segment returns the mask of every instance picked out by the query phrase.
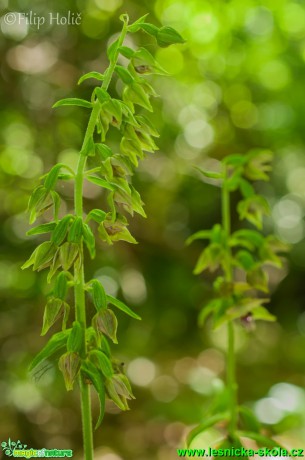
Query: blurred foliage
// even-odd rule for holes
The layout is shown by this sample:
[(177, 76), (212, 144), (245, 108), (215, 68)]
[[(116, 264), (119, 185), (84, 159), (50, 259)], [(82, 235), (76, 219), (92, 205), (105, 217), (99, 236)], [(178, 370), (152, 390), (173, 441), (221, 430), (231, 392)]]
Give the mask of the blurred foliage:
[[(158, 50), (157, 59), (174, 75), (171, 79), (156, 78), (155, 84), (162, 98), (156, 101), (155, 122), (161, 133), (158, 153), (144, 161), (135, 180), (146, 204), (147, 220), (136, 218), (131, 229), (140, 244), (136, 247), (121, 242), (109, 250), (101, 243), (96, 260), (90, 264), (91, 274), (103, 281), (109, 294), (117, 294), (143, 316), (140, 324), (121, 316), (120, 342), (113, 351), (123, 363), (134, 386), (136, 397), (131, 412), (118, 414), (112, 405), (108, 407), (103, 429), (95, 432), (96, 458), (106, 460), (173, 460), (188, 426), (199, 423), (214, 397), (222, 395), (225, 358), (225, 331), (211, 333), (209, 325), (201, 331), (197, 326), (198, 311), (211, 292), (209, 275), (194, 276), (191, 270), (203, 245), (199, 242), (186, 249), (184, 241), (191, 233), (219, 222), (219, 191), (202, 181), (192, 165), (212, 170), (227, 153), (244, 153), (259, 146), (275, 152), (274, 173), (270, 184), (259, 184), (258, 191), (266, 196), (274, 212), (265, 225), (293, 246), (287, 268), (279, 275), (271, 270), (269, 274), (273, 294), (270, 308), (280, 321), (275, 324), (257, 324), (255, 332), (238, 329), (238, 369), (240, 401), (252, 407), (267, 429), (272, 423), (292, 447), (304, 447), (305, 401), (305, 312), (303, 308), (305, 256), (304, 222), (305, 208), (304, 102), (305, 46), (305, 7), (302, 1), (280, 0), (190, 0), (186, 2), (175, 0), (78, 0), (48, 1), (0, 0), (1, 101), (0, 130), (0, 190), (1, 236), (0, 240), (1, 416), (0, 426), (1, 442), (11, 438), (35, 447), (72, 448), (76, 454), (81, 448), (78, 392), (66, 394), (62, 380), (53, 367), (37, 382), (31, 381), (27, 372), (28, 363), (46, 340), (39, 337), (45, 292), (45, 274), (21, 273), (20, 266), (37, 244), (25, 236), (28, 226), (25, 211), (29, 194), (40, 177), (57, 159), (74, 166), (86, 123), (86, 113), (80, 109), (53, 111), (51, 105), (62, 97), (89, 97), (91, 81), (76, 89), (77, 79), (85, 72), (105, 69), (105, 46), (119, 30), (118, 14), (127, 11), (133, 20), (149, 11), (151, 22), (175, 27), (188, 41), (184, 46)], [(29, 16), (10, 25), (4, 23), (5, 12), (31, 12), (46, 18), (46, 23), (38, 29)], [(81, 13), (81, 25), (48, 24), (49, 13), (67, 16), (68, 11)], [(102, 199), (88, 183), (84, 196), (98, 202)], [(66, 197), (66, 210), (71, 209), (71, 188), (67, 183), (61, 191)], [(155, 49), (153, 41), (144, 33), (138, 43)], [(235, 215), (234, 228), (240, 228)]]

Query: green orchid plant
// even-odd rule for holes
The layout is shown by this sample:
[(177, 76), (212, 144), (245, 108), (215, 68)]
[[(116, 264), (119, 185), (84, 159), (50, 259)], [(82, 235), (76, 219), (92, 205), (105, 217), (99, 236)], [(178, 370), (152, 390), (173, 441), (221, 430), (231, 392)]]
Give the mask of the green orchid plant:
[[(27, 235), (42, 235), (49, 234), (49, 238), (38, 246), (23, 267), (38, 271), (49, 269), (47, 281), (53, 285), (44, 310), (42, 336), (57, 322), (61, 321), (62, 330), (53, 334), (31, 363), (30, 370), (34, 372), (59, 353), (59, 368), (62, 372), (67, 390), (72, 390), (77, 380), (80, 388), (84, 451), (84, 459), (93, 460), (93, 439), (90, 392), (91, 385), (96, 391), (100, 402), (100, 414), (96, 423), (96, 428), (102, 423), (105, 409), (105, 399), (109, 398), (123, 411), (128, 409), (128, 400), (134, 398), (129, 381), (112, 356), (108, 339), (117, 344), (117, 332), (118, 322), (114, 308), (136, 319), (141, 318), (120, 300), (106, 293), (102, 284), (97, 279), (85, 280), (85, 249), (93, 260), (96, 253), (96, 232), (103, 242), (111, 246), (115, 241), (137, 242), (128, 229), (127, 215), (139, 214), (146, 217), (142, 201), (139, 193), (132, 184), (132, 176), (139, 160), (144, 158), (146, 152), (158, 150), (153, 138), (158, 136), (157, 130), (142, 110), (153, 112), (150, 97), (158, 95), (145, 77), (149, 74), (167, 74), (145, 47), (134, 49), (123, 44), (127, 35), (143, 31), (156, 39), (158, 45), (162, 47), (185, 41), (172, 27), (158, 27), (146, 21), (147, 14), (130, 25), (128, 15), (120, 16), (123, 25), (120, 35), (107, 49), (109, 65), (104, 73), (90, 72), (80, 77), (79, 84), (88, 79), (96, 79), (100, 84), (94, 88), (90, 100), (74, 98), (61, 99), (53, 107), (79, 106), (90, 112), (89, 121), (79, 153), (78, 167), (75, 171), (65, 164), (56, 164), (42, 179), (42, 183), (35, 188), (29, 201), (30, 224), (34, 222), (48, 210), (53, 210), (53, 221), (42, 223), (29, 231)], [(83, 209), (83, 187), (85, 180), (101, 188), (106, 196), (108, 209)], [(74, 207), (70, 214), (59, 217), (61, 200), (57, 185), (60, 181), (74, 181)], [(110, 130), (118, 130), (120, 139), (114, 151), (105, 141)], [(115, 99), (109, 90), (109, 86), (113, 79), (121, 80), (122, 96)], [(86, 306), (89, 301), (95, 306), (95, 315), (89, 319)], [(67, 297), (70, 290), (74, 291), (73, 301), (68, 303)]]
[[(260, 425), (252, 412), (245, 406), (238, 406), (235, 355), (235, 328), (240, 324), (248, 329), (253, 327), (257, 320), (275, 321), (276, 317), (268, 311), (265, 305), (269, 300), (270, 293), (266, 265), (270, 264), (278, 268), (282, 267), (283, 262), (280, 254), (286, 252), (288, 248), (274, 234), (266, 235), (262, 233), (264, 215), (269, 215), (269, 206), (265, 198), (256, 192), (252, 184), (255, 181), (268, 181), (271, 170), (272, 152), (265, 150), (254, 150), (244, 155), (236, 154), (227, 156), (221, 161), (221, 172), (205, 171), (197, 167), (204, 177), (215, 180), (215, 184), (221, 188), (222, 223), (214, 225), (211, 230), (200, 230), (188, 238), (187, 245), (198, 239), (206, 239), (209, 243), (201, 253), (193, 272), (198, 275), (208, 269), (216, 275), (213, 285), (213, 298), (200, 310), (199, 323), (202, 327), (207, 318), (211, 316), (214, 329), (226, 324), (228, 341), (227, 350), (227, 383), (225, 403), (219, 411), (217, 404), (213, 406), (205, 421), (190, 432), (187, 438), (187, 446), (191, 445), (195, 438), (206, 430), (216, 426), (221, 422), (224, 427), (217, 448), (242, 446), (241, 438), (245, 437), (254, 440), (260, 445), (266, 447), (279, 446), (276, 442), (262, 434)], [(251, 224), (233, 231), (231, 223), (232, 219), (231, 198), (232, 191), (242, 197), (236, 206), (240, 221)]]

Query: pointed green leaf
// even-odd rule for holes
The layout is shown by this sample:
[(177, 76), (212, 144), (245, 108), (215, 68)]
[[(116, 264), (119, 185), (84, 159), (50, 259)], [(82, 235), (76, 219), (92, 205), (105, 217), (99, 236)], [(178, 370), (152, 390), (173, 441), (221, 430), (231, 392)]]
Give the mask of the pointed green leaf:
[(271, 322), (276, 321), (276, 317), (269, 312), (266, 308), (262, 306), (259, 306), (253, 310), (252, 314), (254, 319), (256, 320), (260, 320), (271, 321)]
[(140, 128), (141, 126), (137, 121), (133, 113), (133, 112), (129, 106), (128, 103), (121, 101), (122, 111), (124, 116), (128, 122), (130, 124), (135, 127)]
[(107, 51), (107, 55), (110, 61), (110, 62), (114, 62), (118, 48), (119, 42), (119, 38), (118, 38), (108, 47)]
[(42, 224), (31, 229), (26, 233), (28, 236), (37, 235), (43, 234), (51, 232), (55, 229), (56, 225), (56, 223), (55, 222), (52, 222), (48, 223)]
[(242, 240), (242, 239), (247, 240), (256, 247), (259, 248), (264, 244), (264, 237), (262, 234), (255, 230), (246, 229), (242, 229), (233, 233), (232, 236), (235, 238)]
[(106, 144), (98, 143), (96, 145), (95, 143), (96, 152), (101, 158), (102, 161), (106, 160), (109, 157), (113, 156), (113, 152), (110, 147), (109, 148)]
[(84, 361), (81, 366), (81, 372), (85, 378), (90, 380), (94, 387), (98, 395), (100, 403), (100, 413), (95, 428), (96, 430), (102, 422), (104, 416), (105, 408), (105, 391), (104, 382), (102, 376), (96, 367), (89, 361)]
[(244, 250), (240, 250), (235, 256), (234, 259), (234, 263), (242, 268), (246, 271), (248, 271), (254, 268), (256, 264), (256, 263), (253, 257), (248, 251)]
[(158, 27), (154, 25), (149, 23), (142, 22), (138, 24), (139, 26), (139, 28), (137, 30), (141, 29), (148, 34), (156, 38), (157, 38), (158, 32), (159, 32), (159, 28)]
[(141, 17), (133, 23), (130, 25), (128, 27), (129, 32), (134, 33), (138, 31), (139, 30), (142, 23), (145, 23), (145, 20), (149, 14), (147, 13)]
[(67, 324), (69, 318), (70, 312), (70, 305), (68, 303), (64, 302), (63, 303), (63, 307), (64, 309), (63, 314), (62, 325), (62, 329), (63, 331), (66, 330)]
[(145, 78), (142, 77), (138, 79), (138, 83), (141, 85), (145, 92), (148, 96), (158, 97), (159, 96), (157, 92), (156, 92), (154, 88)]
[(33, 266), (33, 270), (38, 270), (44, 268), (44, 265), (50, 263), (56, 251), (56, 247), (55, 246), (51, 241), (47, 241), (38, 246)]
[(131, 84), (125, 87), (123, 94), (123, 98), (124, 102), (131, 102), (132, 104), (136, 104), (146, 109), (151, 112), (153, 111), (148, 95), (140, 84), (134, 82), (134, 83)]
[(247, 161), (247, 157), (246, 155), (236, 154), (226, 156), (223, 160), (223, 163), (229, 165), (236, 166), (240, 166), (244, 165)]
[(111, 162), (111, 158), (108, 158), (101, 163), (100, 171), (101, 173), (109, 183), (111, 183), (113, 179), (113, 170)]
[(69, 173), (61, 173), (58, 175), (58, 179), (61, 180), (70, 180), (75, 178), (75, 174)]
[(96, 87), (95, 90), (95, 92), (100, 103), (102, 104), (110, 100), (110, 96), (108, 92), (103, 88), (99, 87)]
[(251, 439), (257, 442), (260, 447), (265, 447), (269, 448), (276, 447), (282, 447), (278, 442), (268, 437), (255, 432), (245, 431), (236, 431), (238, 432), (236, 434), (240, 437)]
[(82, 155), (86, 157), (89, 156), (94, 156), (95, 154), (95, 146), (94, 141), (92, 137), (89, 137), (82, 148), (80, 152), (80, 155)]
[(84, 243), (85, 243), (90, 254), (91, 259), (93, 259), (94, 258), (96, 253), (95, 250), (95, 238), (93, 233), (89, 225), (87, 224), (83, 224), (83, 231)]
[(61, 266), (60, 254), (60, 250), (58, 248), (56, 252), (54, 255), (52, 262), (50, 266), (50, 270), (47, 278), (47, 282), (50, 283), (50, 282), (57, 271)]
[(54, 220), (58, 221), (58, 217), (60, 206), (61, 200), (59, 195), (57, 192), (53, 191), (50, 192), (51, 195), (54, 208), (53, 214), (54, 218)]
[(199, 257), (194, 270), (194, 274), (199, 274), (203, 271), (209, 268), (210, 271), (215, 271), (224, 260), (224, 250), (222, 246), (214, 243), (209, 245), (206, 249), (204, 249)]
[(143, 202), (139, 193), (135, 188), (131, 186), (131, 190), (132, 206), (134, 211), (139, 214), (143, 217), (146, 218), (147, 216), (143, 208), (144, 203)]
[(95, 222), (100, 223), (104, 221), (106, 217), (107, 214), (103, 211), (99, 209), (94, 209), (90, 211), (86, 219), (87, 222), (91, 221), (89, 220), (94, 220)]
[(116, 64), (115, 71), (119, 77), (123, 82), (124, 83), (128, 85), (132, 83), (133, 83), (134, 79), (133, 77), (127, 68), (124, 67)]
[(77, 98), (67, 98), (57, 101), (53, 106), (53, 108), (55, 108), (63, 106), (79, 106), (92, 109), (91, 108), (93, 107), (92, 103), (86, 100)]
[(267, 293), (269, 292), (268, 285), (268, 278), (267, 273), (263, 270), (261, 266), (255, 266), (250, 270), (248, 271), (246, 276), (248, 284), (257, 289)]
[(38, 366), (58, 351), (66, 347), (67, 339), (70, 333), (70, 329), (65, 331), (56, 333), (54, 334), (43, 348), (35, 357), (32, 361), (29, 367), (30, 372), (34, 370)]
[(242, 175), (241, 177), (243, 171), (242, 168), (238, 168), (227, 178), (226, 183), (228, 191), (233, 192), (231, 191), (236, 191), (241, 185), (242, 180), (243, 182)]
[(104, 75), (98, 72), (93, 71), (88, 73), (87, 73), (80, 77), (80, 79), (78, 81), (78, 85), (82, 83), (84, 81), (88, 79), (96, 79), (100, 81), (103, 81), (105, 77), (104, 76)]
[(49, 195), (47, 191), (44, 186), (40, 185), (41, 186), (36, 187), (30, 197), (28, 205), (28, 210), (30, 213), (30, 224), (34, 223), (37, 217), (37, 215), (40, 215), (41, 211), (45, 205), (46, 201), (47, 200)]
[(130, 309), (126, 304), (121, 301), (110, 295), (107, 295), (107, 302), (116, 307), (131, 317), (138, 320), (141, 320), (141, 317)]
[(103, 351), (110, 359), (112, 354), (110, 346), (108, 341), (104, 335), (96, 334), (100, 340), (100, 347), (101, 351)]
[(140, 126), (141, 131), (143, 132), (143, 131), (150, 135), (154, 137), (158, 137), (160, 136), (158, 132), (152, 123), (148, 118), (143, 115), (138, 115), (135, 117)]
[(249, 198), (254, 195), (255, 195), (255, 191), (253, 187), (247, 180), (241, 179), (239, 181), (239, 186), (243, 196), (245, 197), (243, 198)]
[(244, 406), (239, 406), (238, 409), (241, 418), (241, 422), (247, 432), (248, 429), (251, 432), (259, 433), (260, 431), (260, 424), (254, 414), (248, 407)]
[(219, 224), (215, 224), (212, 229), (211, 238), (212, 243), (214, 243), (220, 245), (224, 244), (225, 243), (225, 239), (226, 237), (223, 229), (221, 225)]
[(52, 168), (46, 176), (45, 178), (44, 185), (45, 188), (48, 192), (54, 189), (55, 186), (61, 169), (64, 165), (62, 164), (58, 164), (53, 167)]
[(107, 307), (107, 301), (106, 294), (104, 288), (101, 283), (97, 280), (93, 279), (90, 283), (92, 290), (92, 296), (93, 302), (97, 310), (97, 311), (106, 309)]
[(98, 177), (91, 175), (89, 176), (87, 176), (88, 181), (89, 181), (92, 183), (101, 187), (112, 191), (115, 190), (115, 187), (107, 182), (107, 181)]
[(120, 53), (121, 54), (128, 59), (131, 59), (133, 56), (135, 52), (134, 50), (129, 47), (125, 46), (122, 46), (118, 48), (118, 49)]
[(217, 312), (222, 305), (222, 300), (220, 299), (212, 299), (208, 304), (203, 307), (198, 317), (198, 323), (201, 328), (204, 324), (209, 315), (217, 313)]
[(227, 411), (223, 413), (217, 414), (208, 418), (202, 423), (196, 427), (192, 430), (190, 432), (187, 437), (186, 442), (187, 446), (189, 447), (194, 439), (198, 435), (204, 431), (220, 422), (226, 421), (230, 419), (230, 415)]
[(156, 36), (157, 42), (160, 47), (166, 47), (173, 44), (178, 44), (178, 43), (182, 44), (186, 42), (185, 41), (181, 35), (174, 29), (173, 28), (168, 26), (164, 26), (159, 29)]
[(113, 374), (113, 370), (111, 362), (107, 355), (103, 352), (99, 350), (93, 350), (89, 352), (89, 358), (103, 374), (106, 378), (112, 378)]
[(222, 173), (215, 172), (203, 170), (203, 169), (197, 166), (194, 166), (195, 168), (196, 169), (206, 177), (216, 179), (223, 179), (223, 177), (224, 177)]

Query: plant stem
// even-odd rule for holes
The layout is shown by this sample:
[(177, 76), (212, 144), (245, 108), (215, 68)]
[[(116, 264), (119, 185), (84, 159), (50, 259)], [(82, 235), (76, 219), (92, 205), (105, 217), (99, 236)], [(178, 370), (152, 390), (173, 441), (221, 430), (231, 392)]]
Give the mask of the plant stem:
[(117, 49), (112, 60), (111, 59), (110, 65), (106, 71), (105, 73), (105, 77), (102, 86), (102, 88), (107, 90), (108, 87), (111, 81), (117, 62), (119, 54), (119, 49), (123, 44), (125, 37), (126, 37), (128, 24), (127, 20), (124, 20), (124, 22), (122, 30), (120, 36), (118, 40), (118, 44)]
[[(79, 380), (81, 400), (82, 426), (83, 432), (84, 460), (93, 460), (94, 456), (93, 447), (92, 417), (91, 409), (90, 386), (84, 380), (80, 375)], [(79, 271), (75, 271), (74, 280), (75, 285), (74, 289), (75, 303), (75, 319), (81, 323), (82, 327), (86, 330), (86, 315), (84, 266), (83, 251), (83, 244), (81, 243), (80, 255), (81, 259), (81, 267)], [(77, 217), (83, 217), (83, 183), (87, 157), (80, 152), (75, 179), (74, 201), (75, 213)], [(84, 149), (88, 141), (93, 137), (97, 121), (100, 114), (101, 106), (99, 102), (95, 100), (86, 131), (81, 151)], [(114, 56), (105, 74), (105, 78), (102, 87), (107, 89), (112, 78), (120, 51), (117, 51)], [(121, 34), (119, 38), (118, 47), (122, 45), (127, 32), (127, 22), (124, 22)], [(82, 358), (85, 358), (87, 353), (85, 336), (84, 334), (83, 350), (83, 354)]]
[[(91, 408), (90, 387), (80, 375), (79, 380), (81, 399), (82, 427), (83, 433), (84, 456), (85, 460), (93, 460), (93, 444), (92, 421)], [(75, 303), (75, 314), (76, 320), (80, 322), (85, 331), (86, 327), (86, 314), (85, 293), (84, 286), (85, 282), (84, 275), (83, 248), (83, 244), (81, 243), (80, 255), (81, 259), (81, 268), (77, 273), (75, 270), (75, 285), (74, 289)], [(82, 217), (83, 213), (83, 181), (86, 162), (86, 156), (81, 154), (80, 153), (75, 182), (75, 196), (74, 198), (75, 212), (77, 216)], [(96, 101), (89, 120), (83, 144), (84, 147), (89, 138), (93, 135), (100, 108), (99, 103)], [(84, 335), (84, 341), (82, 346), (84, 357), (86, 356), (86, 341)]]
[[(237, 426), (237, 386), (235, 374), (235, 351), (234, 346), (235, 342), (234, 331), (234, 325), (232, 321), (228, 321), (228, 338), (227, 361), (227, 383), (229, 391), (230, 416), (229, 429), (229, 433), (233, 435), (236, 430)], [(222, 191), (222, 214), (223, 228), (225, 232), (226, 244), (226, 260), (225, 279), (228, 283), (232, 282), (233, 278), (231, 260), (231, 249), (229, 245), (229, 240), (231, 232), (230, 196), (230, 192), (228, 189), (227, 183), (228, 175), (227, 167), (225, 164), (224, 177)]]

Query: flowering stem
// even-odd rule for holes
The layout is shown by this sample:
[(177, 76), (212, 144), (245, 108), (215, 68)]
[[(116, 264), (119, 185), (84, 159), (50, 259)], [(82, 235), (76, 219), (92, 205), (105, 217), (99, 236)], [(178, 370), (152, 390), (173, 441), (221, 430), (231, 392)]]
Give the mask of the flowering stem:
[[(235, 432), (237, 423), (237, 386), (235, 374), (235, 353), (234, 346), (235, 342), (234, 331), (234, 326), (232, 321), (228, 321), (228, 338), (227, 361), (227, 383), (229, 391), (230, 416), (229, 429), (229, 433), (232, 434)], [(229, 244), (229, 240), (231, 232), (230, 203), (230, 192), (227, 185), (227, 166), (225, 166), (224, 173), (224, 177), (222, 191), (222, 218), (226, 241), (226, 263), (225, 278), (226, 282), (231, 283), (233, 278), (231, 262), (231, 250)]]
[[(93, 460), (94, 456), (93, 449), (92, 414), (91, 413), (90, 387), (80, 375), (79, 380), (81, 399), (82, 425), (83, 431), (84, 456), (85, 460)], [(81, 268), (75, 271), (74, 279), (75, 313), (76, 320), (80, 322), (84, 330), (86, 329), (86, 316), (84, 267), (83, 254), (83, 243), (81, 243), (80, 255), (81, 259)], [(74, 203), (76, 216), (83, 217), (83, 183), (87, 157), (80, 152), (75, 179)], [(94, 135), (95, 127), (99, 117), (101, 108), (100, 103), (96, 100), (93, 107), (89, 120), (82, 147), (81, 152), (85, 147), (87, 143)], [(117, 51), (114, 56), (105, 74), (105, 78), (102, 87), (107, 89), (112, 78), (120, 51)], [(125, 22), (119, 39), (118, 47), (122, 45), (127, 32), (127, 22)], [(85, 335), (84, 336), (82, 348), (85, 357), (87, 353)]]

